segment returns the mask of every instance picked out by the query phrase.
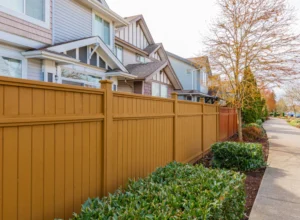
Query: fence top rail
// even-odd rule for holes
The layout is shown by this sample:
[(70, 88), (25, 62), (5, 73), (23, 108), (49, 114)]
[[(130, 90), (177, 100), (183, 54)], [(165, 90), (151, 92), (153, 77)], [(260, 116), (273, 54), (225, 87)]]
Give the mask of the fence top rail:
[(195, 102), (183, 100), (178, 100), (179, 103), (187, 104), (194, 105), (201, 105), (213, 107), (217, 105), (214, 104), (205, 103), (199, 102)]
[(0, 76), (0, 85), (14, 86), (27, 87), (40, 89), (44, 89), (60, 91), (65, 91), (76, 92), (87, 93), (104, 94), (104, 90), (95, 88), (90, 88), (79, 86), (73, 85), (59, 84), (50, 82), (34, 81), (36, 80), (21, 79), (9, 77)]
[(116, 97), (123, 97), (134, 98), (148, 100), (152, 100), (168, 102), (174, 102), (174, 99), (166, 98), (157, 97), (144, 95), (130, 93), (122, 92), (113, 92), (113, 95)]

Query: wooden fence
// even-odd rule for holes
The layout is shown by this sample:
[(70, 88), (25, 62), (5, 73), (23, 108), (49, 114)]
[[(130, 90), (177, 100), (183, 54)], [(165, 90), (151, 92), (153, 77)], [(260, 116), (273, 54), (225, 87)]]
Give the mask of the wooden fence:
[(163, 166), (174, 160), (182, 162), (191, 162), (201, 158), (203, 154), (209, 151), (211, 144), (219, 140), (219, 106), (178, 100), (175, 93), (171, 99), (165, 99), (111, 91), (111, 81), (101, 81), (102, 89), (94, 89), (10, 78), (0, 77), (0, 220), (29, 219), (52, 219), (57, 218), (68, 219), (74, 211), (79, 212), (82, 203), (89, 197), (100, 197), (114, 191), (120, 186), (126, 184), (127, 180), (146, 176), (159, 166)]
[(220, 107), (220, 136), (219, 136), (222, 141), (226, 140), (230, 137), (237, 133), (238, 129), (237, 117), (237, 113), (236, 109), (232, 108), (230, 108)]

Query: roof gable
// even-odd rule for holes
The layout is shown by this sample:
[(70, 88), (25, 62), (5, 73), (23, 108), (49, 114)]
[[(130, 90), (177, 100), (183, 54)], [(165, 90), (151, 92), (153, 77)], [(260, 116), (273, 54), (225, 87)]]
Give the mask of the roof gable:
[(61, 53), (77, 48), (83, 47), (91, 45), (94, 45), (101, 49), (101, 52), (102, 56), (113, 64), (114, 64), (113, 68), (118, 68), (122, 71), (126, 73), (128, 72), (127, 70), (110, 49), (102, 40), (100, 37), (96, 36), (97, 37), (93, 37), (81, 39), (64, 43), (57, 45), (51, 46), (45, 49), (56, 52)]
[(116, 36), (121, 39), (143, 50), (149, 46), (155, 43), (146, 23), (142, 15), (136, 15), (138, 16), (133, 16), (125, 18), (126, 21), (130, 24), (124, 27), (123, 27), (116, 30)]

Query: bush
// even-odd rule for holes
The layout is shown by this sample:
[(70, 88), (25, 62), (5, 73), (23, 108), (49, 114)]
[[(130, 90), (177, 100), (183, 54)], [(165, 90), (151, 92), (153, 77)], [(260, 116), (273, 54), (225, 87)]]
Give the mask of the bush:
[(73, 219), (79, 220), (80, 219), (204, 219), (224, 219), (238, 220), (242, 219), (244, 213), (245, 197), (244, 183), (245, 179), (245, 175), (231, 171), (211, 169), (204, 168), (202, 165), (191, 166), (173, 162), (163, 168), (159, 168), (152, 174), (146, 178), (135, 181), (130, 181), (125, 191), (118, 190), (115, 194), (111, 195), (102, 199), (98, 199), (88, 200), (83, 206), (80, 214), (74, 214)]
[(263, 123), (264, 122), (260, 119), (259, 118), (256, 122), (256, 124), (260, 125), (260, 127)]
[(214, 155), (212, 163), (214, 167), (219, 168), (223, 168), (240, 171), (245, 171), (254, 170), (266, 166), (264, 159), (263, 152), (261, 144), (248, 143), (226, 142), (221, 143), (217, 143), (212, 146), (212, 151)]
[(253, 142), (261, 140), (265, 135), (264, 129), (258, 125), (259, 126), (248, 126), (244, 128), (243, 127), (242, 133), (243, 131), (243, 137), (244, 141), (248, 141)]

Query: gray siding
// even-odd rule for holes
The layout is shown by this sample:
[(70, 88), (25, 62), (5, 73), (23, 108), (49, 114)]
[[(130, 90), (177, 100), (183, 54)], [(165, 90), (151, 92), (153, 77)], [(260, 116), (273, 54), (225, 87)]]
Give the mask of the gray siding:
[(31, 80), (45, 81), (44, 80), (44, 76), (42, 72), (42, 60), (38, 59), (28, 59), (27, 61), (28, 65), (27, 78)]
[(54, 7), (54, 44), (78, 39), (92, 36), (92, 11), (86, 7), (80, 4), (74, 0), (55, 0)]

